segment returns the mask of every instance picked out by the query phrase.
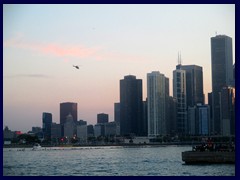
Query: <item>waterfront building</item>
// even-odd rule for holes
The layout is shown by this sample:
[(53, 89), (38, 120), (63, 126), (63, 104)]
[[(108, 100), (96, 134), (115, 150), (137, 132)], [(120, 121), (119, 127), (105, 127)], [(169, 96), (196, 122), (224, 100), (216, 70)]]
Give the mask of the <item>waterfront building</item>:
[(169, 118), (169, 129), (168, 131), (170, 135), (175, 135), (177, 132), (177, 99), (171, 96), (169, 96), (169, 108), (168, 106), (169, 112), (168, 110)]
[(210, 131), (210, 107), (207, 105), (203, 105), (199, 103), (195, 106), (191, 107), (188, 108), (188, 126), (189, 134), (192, 135), (209, 135)]
[(203, 73), (202, 68), (201, 66), (193, 65), (180, 65), (182, 70), (185, 70), (186, 74), (186, 91), (187, 107), (192, 106), (194, 106), (199, 103), (204, 104), (203, 84)]
[(73, 117), (70, 113), (66, 118), (66, 120), (64, 124), (64, 137), (67, 138), (68, 142), (70, 142), (70, 139), (74, 137), (75, 134), (76, 136), (76, 131), (75, 124), (73, 120)]
[(142, 107), (143, 109), (142, 102), (142, 80), (140, 79), (136, 79), (136, 76), (130, 75), (126, 76), (123, 77), (125, 78), (120, 80), (120, 131), (121, 135), (125, 136), (126, 135), (133, 135), (140, 136), (144, 134), (143, 125), (143, 118)]
[(104, 113), (99, 113), (101, 114), (97, 114), (97, 123), (108, 123), (109, 119), (109, 115)]
[(234, 87), (226, 86), (222, 88), (220, 94), (220, 114), (221, 130), (221, 134), (224, 136), (235, 135), (235, 89)]
[(177, 102), (177, 124), (176, 122), (177, 128), (177, 133), (181, 135), (187, 134), (188, 132), (187, 126), (188, 128), (187, 121), (187, 104), (186, 79), (186, 71), (181, 69), (181, 64), (179, 64), (176, 66), (176, 70), (173, 71), (173, 97), (176, 98)]
[(94, 127), (94, 133), (95, 137), (104, 136), (105, 136), (105, 125), (103, 124), (96, 124)]
[(120, 124), (120, 103), (114, 103), (114, 121)]
[(209, 135), (210, 131), (209, 132), (210, 122), (210, 107), (207, 105), (203, 105), (199, 104), (198, 106), (197, 104), (197, 131), (199, 135)]
[(88, 137), (94, 137), (94, 129), (93, 125), (87, 125), (87, 131)]
[(120, 135), (120, 128), (119, 123), (115, 122), (108, 122), (110, 123), (105, 123), (105, 130), (104, 128), (105, 132), (105, 136), (111, 136)]
[(42, 128), (40, 127), (32, 127), (32, 131), (33, 133), (37, 133), (42, 132)]
[(42, 128), (43, 136), (45, 140), (50, 140), (51, 138), (51, 132), (52, 118), (52, 114), (47, 112), (43, 112), (42, 117)]
[(146, 135), (148, 134), (148, 110), (147, 106), (148, 108), (147, 103), (147, 97), (145, 102), (144, 100), (143, 103), (143, 134)]
[(66, 117), (70, 114), (72, 115), (73, 119), (73, 120), (76, 124), (77, 120), (77, 103), (69, 102), (63, 102), (65, 103), (60, 103), (60, 124), (63, 125), (64, 125), (66, 121)]
[(195, 135), (197, 134), (196, 129), (196, 106), (192, 106), (194, 107), (188, 107), (188, 115), (187, 113), (188, 117), (188, 129), (189, 135)]
[(77, 136), (79, 139), (80, 143), (86, 143), (87, 141), (87, 136), (88, 138), (87, 133), (87, 125), (78, 125), (77, 128)]
[(3, 131), (3, 139), (6, 140), (12, 140), (14, 137), (14, 132), (9, 129), (8, 126), (5, 126), (4, 130)]
[(61, 138), (61, 125), (54, 122), (53, 122), (51, 126), (51, 138), (52, 142), (58, 143), (60, 138)]
[(80, 125), (81, 126), (83, 125), (87, 125), (87, 121), (81, 120), (77, 121), (77, 124), (75, 125)]
[(167, 110), (168, 110), (169, 92), (169, 79), (167, 78), (162, 74), (158, 71), (153, 71), (152, 73), (148, 73), (147, 76), (147, 103), (148, 113), (147, 111), (148, 117), (148, 136), (151, 137), (155, 137), (161, 135), (166, 135), (167, 133), (167, 123), (169, 123), (168, 115)]
[(232, 84), (233, 80), (233, 68), (232, 47), (232, 38), (225, 35), (216, 35), (215, 37), (211, 37), (211, 58), (212, 80), (212, 108), (213, 116), (212, 114), (213, 120), (213, 128), (214, 134), (221, 134), (220, 109), (219, 98), (219, 93), (224, 86), (229, 86)]

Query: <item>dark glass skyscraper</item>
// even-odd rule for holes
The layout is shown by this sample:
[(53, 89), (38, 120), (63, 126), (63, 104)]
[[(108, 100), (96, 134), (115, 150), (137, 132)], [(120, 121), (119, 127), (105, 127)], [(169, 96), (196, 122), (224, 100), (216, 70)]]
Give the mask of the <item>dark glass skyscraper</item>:
[(187, 103), (186, 84), (186, 71), (181, 69), (181, 64), (180, 64), (176, 66), (176, 70), (173, 71), (173, 97), (176, 98), (177, 104), (177, 114), (176, 121), (177, 119), (176, 125), (177, 129), (177, 133), (181, 135), (188, 134), (187, 114)]
[(204, 104), (203, 85), (203, 76), (202, 67), (195, 65), (181, 65), (181, 69), (186, 71), (186, 88), (187, 102), (187, 106), (194, 106), (198, 103)]
[(108, 123), (109, 119), (108, 116), (109, 118), (108, 114), (102, 113), (98, 114), (97, 115), (97, 123)]
[(212, 128), (213, 133), (221, 134), (220, 117), (219, 93), (224, 86), (228, 86), (232, 84), (233, 80), (233, 68), (232, 49), (232, 38), (229, 37), (225, 35), (218, 35), (216, 36), (211, 38), (211, 49), (212, 81), (212, 99), (213, 109), (212, 107), (213, 113), (213, 130)]
[(140, 136), (144, 134), (143, 125), (143, 115), (142, 108), (143, 110), (142, 99), (142, 80), (140, 79), (136, 79), (136, 76), (130, 75), (128, 76), (124, 76), (124, 79), (120, 80), (120, 134), (123, 135), (136, 134), (134, 135)]
[(222, 135), (227, 136), (231, 135), (235, 135), (235, 88), (226, 86), (221, 89), (220, 96), (220, 113), (221, 131)]
[(120, 122), (120, 103), (114, 103), (114, 121), (119, 124)]
[(50, 140), (51, 138), (51, 131), (52, 119), (52, 115), (51, 113), (43, 112), (42, 117), (42, 128), (44, 139), (46, 139)]
[(70, 114), (72, 115), (74, 123), (77, 123), (77, 103), (69, 102), (63, 102), (65, 103), (60, 103), (60, 124), (63, 125), (64, 125), (64, 124), (66, 121), (66, 117)]

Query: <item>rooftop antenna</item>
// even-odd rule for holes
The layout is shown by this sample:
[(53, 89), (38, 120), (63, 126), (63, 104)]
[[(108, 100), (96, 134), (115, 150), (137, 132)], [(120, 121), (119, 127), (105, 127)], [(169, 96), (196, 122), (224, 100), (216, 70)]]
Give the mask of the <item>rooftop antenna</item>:
[(178, 53), (178, 66), (180, 63), (179, 52)]
[(216, 37), (217, 35), (217, 31), (215, 31)]
[(182, 64), (181, 57), (181, 52), (179, 53), (178, 51), (178, 65), (181, 65)]
[(182, 65), (181, 52), (180, 50), (180, 65)]

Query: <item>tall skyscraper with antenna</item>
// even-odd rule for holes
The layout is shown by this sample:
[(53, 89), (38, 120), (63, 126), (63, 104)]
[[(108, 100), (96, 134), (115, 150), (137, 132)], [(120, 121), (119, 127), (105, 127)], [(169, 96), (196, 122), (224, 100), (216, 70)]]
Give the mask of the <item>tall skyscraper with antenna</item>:
[(225, 35), (215, 35), (217, 36), (211, 38), (211, 52), (212, 84), (212, 105), (213, 105), (212, 109), (213, 115), (212, 114), (213, 119), (211, 132), (217, 134), (221, 134), (220, 110), (220, 101), (219, 94), (221, 90), (224, 86), (231, 86), (233, 81), (233, 71), (232, 44), (232, 38)]
[(188, 134), (187, 123), (187, 100), (186, 81), (186, 71), (181, 69), (181, 54), (178, 53), (178, 65), (176, 66), (176, 70), (173, 71), (173, 97), (176, 98), (177, 102), (177, 121), (176, 126), (177, 124), (177, 130), (178, 134), (182, 135), (184, 134)]

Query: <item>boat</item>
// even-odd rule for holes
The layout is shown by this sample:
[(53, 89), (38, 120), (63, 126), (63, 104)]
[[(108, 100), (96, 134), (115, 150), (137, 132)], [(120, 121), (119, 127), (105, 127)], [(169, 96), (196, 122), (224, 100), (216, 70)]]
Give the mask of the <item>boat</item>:
[(210, 149), (205, 146), (195, 146), (197, 147), (193, 147), (192, 151), (188, 151), (182, 152), (182, 159), (185, 163), (186, 164), (222, 164), (235, 164), (235, 149), (229, 148), (214, 148)]
[(39, 143), (35, 143), (32, 150), (40, 150), (41, 149), (41, 145)]

